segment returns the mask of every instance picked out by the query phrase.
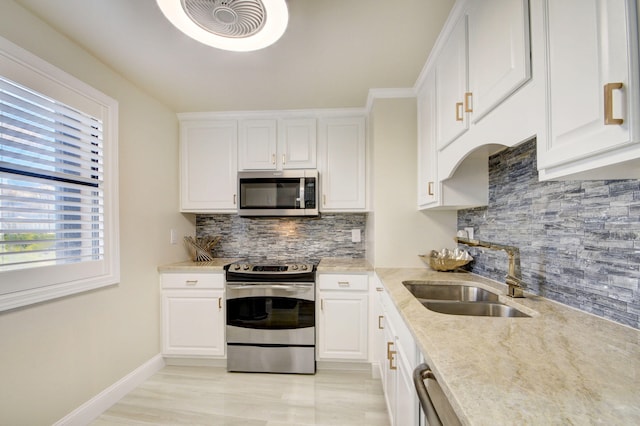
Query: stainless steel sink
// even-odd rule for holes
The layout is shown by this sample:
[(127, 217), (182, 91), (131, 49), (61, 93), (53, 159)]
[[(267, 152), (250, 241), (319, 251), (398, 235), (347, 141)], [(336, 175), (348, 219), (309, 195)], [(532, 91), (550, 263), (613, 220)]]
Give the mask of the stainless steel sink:
[(403, 281), (404, 286), (418, 299), (477, 302), (478, 301), (493, 301), (498, 302), (499, 299), (497, 294), (478, 287), (468, 285), (448, 284), (431, 284), (421, 281)]
[(513, 307), (499, 302), (499, 295), (490, 291), (472, 285), (454, 284), (440, 284), (436, 282), (422, 281), (404, 281), (403, 285), (429, 310), (440, 313), (454, 315), (482, 316), (495, 317), (530, 317), (529, 315)]
[(432, 301), (426, 300), (421, 302), (426, 308), (435, 312), (446, 314), (457, 315), (479, 316), (498, 317), (530, 317), (529, 315), (513, 307), (501, 303), (489, 302), (460, 302)]

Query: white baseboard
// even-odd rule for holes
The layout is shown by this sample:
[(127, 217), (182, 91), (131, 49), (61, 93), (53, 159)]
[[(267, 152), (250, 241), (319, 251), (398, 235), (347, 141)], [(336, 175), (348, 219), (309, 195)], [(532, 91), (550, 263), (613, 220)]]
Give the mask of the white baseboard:
[(191, 358), (169, 357), (164, 358), (165, 365), (169, 366), (210, 367), (217, 367), (226, 368), (227, 364), (226, 358)]
[(90, 423), (127, 394), (164, 367), (165, 363), (162, 356), (158, 354), (112, 385), (107, 388), (55, 423), (54, 426), (84, 426)]

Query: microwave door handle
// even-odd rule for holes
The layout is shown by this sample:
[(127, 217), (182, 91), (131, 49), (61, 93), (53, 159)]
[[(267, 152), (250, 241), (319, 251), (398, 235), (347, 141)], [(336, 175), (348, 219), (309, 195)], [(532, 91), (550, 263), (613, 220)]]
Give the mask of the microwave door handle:
[(300, 209), (304, 209), (305, 207), (305, 179), (301, 177), (300, 182), (300, 186), (298, 204)]

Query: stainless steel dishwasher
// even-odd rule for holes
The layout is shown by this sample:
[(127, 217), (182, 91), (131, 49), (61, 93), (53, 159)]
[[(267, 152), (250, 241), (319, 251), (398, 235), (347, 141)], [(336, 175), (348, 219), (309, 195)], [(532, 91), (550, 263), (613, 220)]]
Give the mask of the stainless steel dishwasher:
[(431, 426), (457, 426), (461, 424), (446, 396), (439, 385), (430, 367), (423, 363), (416, 367), (413, 373), (414, 384), (418, 395), (419, 400), (426, 418), (426, 425)]

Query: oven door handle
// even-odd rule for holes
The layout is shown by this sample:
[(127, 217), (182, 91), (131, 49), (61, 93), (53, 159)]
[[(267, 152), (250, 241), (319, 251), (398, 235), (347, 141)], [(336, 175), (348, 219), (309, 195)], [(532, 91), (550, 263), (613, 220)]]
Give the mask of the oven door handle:
[(241, 284), (231, 284), (227, 283), (227, 288), (234, 290), (242, 290), (265, 289), (271, 289), (278, 290), (293, 291), (306, 290), (311, 288), (311, 285), (305, 284)]

